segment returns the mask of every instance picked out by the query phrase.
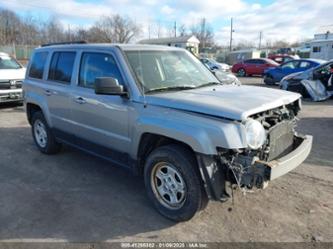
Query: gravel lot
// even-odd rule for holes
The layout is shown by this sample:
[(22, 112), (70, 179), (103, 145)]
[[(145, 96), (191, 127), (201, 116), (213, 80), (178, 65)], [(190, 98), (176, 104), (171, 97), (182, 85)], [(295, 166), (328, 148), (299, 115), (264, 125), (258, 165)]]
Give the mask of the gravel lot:
[[(271, 183), (267, 189), (248, 194), (244, 196), (236, 190), (234, 200), (223, 204), (211, 202), (207, 209), (188, 222), (176, 224), (160, 216), (150, 204), (146, 196), (142, 179), (134, 176), (122, 169), (115, 167), (104, 161), (67, 147), (59, 155), (49, 156), (40, 154), (34, 145), (23, 108), (10, 105), (1, 105), (0, 111), (0, 241), (65, 241), (86, 242), (109, 241), (250, 241), (333, 241), (333, 100), (320, 103), (305, 102), (298, 129), (302, 133), (312, 134), (314, 138), (313, 151), (305, 163), (289, 174)], [(260, 78), (242, 78), (243, 83), (262, 85)]]

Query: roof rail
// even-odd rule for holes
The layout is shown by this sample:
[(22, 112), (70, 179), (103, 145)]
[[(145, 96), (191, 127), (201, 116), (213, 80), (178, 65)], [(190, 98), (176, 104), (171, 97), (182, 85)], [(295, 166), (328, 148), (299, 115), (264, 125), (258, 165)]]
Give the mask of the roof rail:
[(56, 45), (63, 45), (78, 44), (86, 44), (89, 42), (85, 41), (72, 41), (68, 42), (62, 42), (52, 43), (42, 44), (41, 47), (44, 47)]

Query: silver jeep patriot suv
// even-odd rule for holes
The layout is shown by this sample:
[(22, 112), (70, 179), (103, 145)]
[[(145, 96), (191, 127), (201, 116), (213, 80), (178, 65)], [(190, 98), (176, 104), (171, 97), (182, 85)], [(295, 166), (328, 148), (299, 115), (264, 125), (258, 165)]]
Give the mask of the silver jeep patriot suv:
[(28, 66), (23, 86), (27, 117), (32, 127), (32, 135), (38, 149), (43, 153), (50, 154), (58, 152), (62, 144), (70, 145), (124, 167), (129, 168), (134, 172), (143, 176), (148, 196), (159, 212), (168, 218), (177, 221), (189, 220), (211, 200), (224, 201), (228, 199), (230, 190), (227, 186), (238, 185), (240, 189), (263, 188), (271, 181), (287, 173), (302, 163), (311, 151), (312, 137), (298, 134), (295, 130), (298, 112), (301, 108), (300, 94), (260, 87), (228, 85), (222, 83), (196, 58), (185, 50), (171, 47), (136, 45), (88, 44), (71, 44), (49, 44), (36, 49)]

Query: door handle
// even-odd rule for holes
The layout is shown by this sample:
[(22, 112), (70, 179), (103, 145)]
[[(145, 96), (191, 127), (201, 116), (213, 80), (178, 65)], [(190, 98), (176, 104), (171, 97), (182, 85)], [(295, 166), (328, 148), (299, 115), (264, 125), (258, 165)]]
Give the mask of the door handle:
[(75, 102), (81, 104), (85, 104), (86, 102), (86, 100), (84, 98), (80, 97), (76, 97), (74, 100)]
[(45, 95), (49, 96), (53, 95), (52, 94), (50, 90), (46, 90), (44, 91)]

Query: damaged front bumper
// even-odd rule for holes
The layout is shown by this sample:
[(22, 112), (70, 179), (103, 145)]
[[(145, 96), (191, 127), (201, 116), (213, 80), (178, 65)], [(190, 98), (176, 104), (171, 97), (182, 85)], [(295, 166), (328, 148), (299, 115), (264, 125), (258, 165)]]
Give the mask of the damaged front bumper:
[(197, 158), (200, 170), (208, 197), (213, 200), (219, 200), (224, 201), (227, 195), (226, 186), (226, 182), (236, 183), (241, 188), (253, 188), (251, 187), (263, 188), (267, 185), (266, 183), (279, 177), (286, 174), (301, 164), (308, 156), (312, 147), (312, 136), (307, 135), (305, 136), (294, 135), (294, 142), (292, 150), (288, 153), (278, 158), (271, 161), (262, 161), (257, 158), (241, 155), (228, 160), (220, 156), (197, 155)]
[(286, 155), (278, 159), (268, 162), (257, 161), (256, 163), (265, 165), (268, 172), (268, 180), (273, 180), (281, 176), (286, 174), (298, 166), (307, 158), (310, 153), (312, 146), (312, 140), (313, 140), (312, 136), (307, 135), (302, 137), (295, 136), (296, 148)]

